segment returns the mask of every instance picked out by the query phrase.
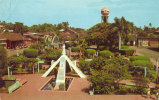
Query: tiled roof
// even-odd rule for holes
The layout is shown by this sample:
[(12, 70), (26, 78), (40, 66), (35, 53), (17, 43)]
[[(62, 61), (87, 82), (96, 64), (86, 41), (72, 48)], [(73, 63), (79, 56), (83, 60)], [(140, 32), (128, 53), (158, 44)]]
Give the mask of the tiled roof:
[(10, 41), (16, 41), (23, 40), (23, 38), (21, 34), (19, 33), (0, 33), (0, 39), (6, 39)]
[(34, 40), (41, 39), (41, 37), (37, 35), (26, 35), (25, 37), (24, 35), (24, 40), (28, 40), (33, 39)]
[(63, 32), (61, 33), (60, 34), (60, 38), (61, 36), (62, 40), (67, 41), (71, 41), (76, 39), (76, 34), (71, 33), (67, 32)]

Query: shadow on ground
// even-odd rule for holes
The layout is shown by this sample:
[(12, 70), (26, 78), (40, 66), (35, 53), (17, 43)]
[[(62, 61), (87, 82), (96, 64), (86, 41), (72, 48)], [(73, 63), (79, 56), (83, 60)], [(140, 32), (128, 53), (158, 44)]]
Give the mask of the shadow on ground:
[(83, 87), (82, 92), (89, 93), (89, 88), (84, 88)]

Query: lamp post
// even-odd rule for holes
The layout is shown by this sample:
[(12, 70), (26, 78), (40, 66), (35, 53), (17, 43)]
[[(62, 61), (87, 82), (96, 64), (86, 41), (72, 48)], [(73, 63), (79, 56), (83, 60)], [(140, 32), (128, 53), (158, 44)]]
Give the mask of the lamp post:
[(10, 72), (11, 67), (9, 65), (8, 68), (8, 76), (9, 78), (11, 74), (12, 76), (12, 72)]

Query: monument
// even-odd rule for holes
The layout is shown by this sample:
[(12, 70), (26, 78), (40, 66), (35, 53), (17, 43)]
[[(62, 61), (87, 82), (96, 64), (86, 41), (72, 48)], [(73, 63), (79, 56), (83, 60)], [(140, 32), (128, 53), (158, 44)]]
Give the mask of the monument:
[(63, 48), (62, 53), (62, 54), (60, 58), (56, 61), (54, 62), (52, 59), (51, 67), (41, 76), (43, 77), (47, 77), (49, 73), (53, 70), (55, 66), (59, 63), (59, 66), (57, 75), (56, 79), (56, 83), (55, 87), (56, 89), (60, 87), (58, 86), (64, 85), (65, 84), (65, 80), (66, 68), (66, 61), (67, 61), (70, 67), (70, 69), (74, 69), (77, 74), (82, 78), (85, 78), (86, 77), (82, 72), (76, 65), (75, 63), (70, 60), (66, 54), (65, 47), (65, 45), (63, 45), (62, 50)]

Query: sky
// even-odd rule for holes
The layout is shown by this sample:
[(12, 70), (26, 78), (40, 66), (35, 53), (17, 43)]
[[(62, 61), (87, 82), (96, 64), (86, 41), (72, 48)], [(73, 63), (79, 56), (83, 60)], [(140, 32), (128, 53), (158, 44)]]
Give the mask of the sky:
[(144, 27), (144, 25), (148, 26), (151, 22), (153, 27), (159, 27), (159, 0), (0, 0), (0, 21), (13, 22), (11, 23), (17, 22), (21, 22), (29, 26), (36, 24), (41, 24), (46, 23), (57, 24), (63, 22), (69, 22), (69, 25), (72, 27), (88, 29), (96, 24), (101, 22), (101, 10), (104, 6), (105, 7), (109, 8), (110, 12), (108, 21), (111, 23), (114, 22), (114, 18), (116, 17), (121, 18), (123, 15), (127, 21), (128, 20), (134, 23), (134, 25), (138, 26), (139, 27)]

